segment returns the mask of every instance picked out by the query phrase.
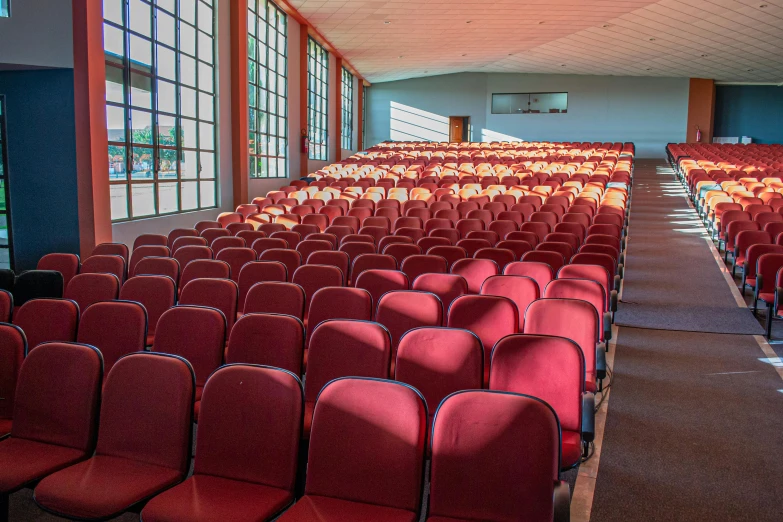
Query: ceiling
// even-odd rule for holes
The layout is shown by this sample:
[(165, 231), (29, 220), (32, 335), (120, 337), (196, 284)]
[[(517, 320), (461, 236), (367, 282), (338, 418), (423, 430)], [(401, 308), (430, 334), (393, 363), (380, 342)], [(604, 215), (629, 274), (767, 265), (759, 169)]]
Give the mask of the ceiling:
[(713, 78), (720, 81), (782, 83), (783, 79), (783, 0), (346, 0), (290, 0), (291, 4), (321, 32), (370, 83), (417, 77), (462, 72), (549, 73)]

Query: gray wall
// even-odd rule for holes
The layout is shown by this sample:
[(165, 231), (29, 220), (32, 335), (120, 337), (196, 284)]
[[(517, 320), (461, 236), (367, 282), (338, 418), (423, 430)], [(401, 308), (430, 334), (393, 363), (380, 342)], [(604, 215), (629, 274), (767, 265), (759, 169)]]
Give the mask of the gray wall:
[(68, 0), (12, 0), (11, 5), (11, 18), (0, 18), (0, 64), (64, 68), (73, 68), (72, 13), (72, 2)]
[[(664, 157), (667, 142), (685, 142), (689, 83), (687, 78), (654, 78), (568, 75), (462, 73), (374, 84), (368, 89), (367, 146), (386, 140), (448, 140), (448, 116), (470, 116), (472, 141), (483, 141), (520, 139), (530, 141), (630, 141), (635, 143), (638, 157)], [(491, 93), (538, 92), (559, 92), (568, 91), (568, 112), (564, 114), (491, 114)]]

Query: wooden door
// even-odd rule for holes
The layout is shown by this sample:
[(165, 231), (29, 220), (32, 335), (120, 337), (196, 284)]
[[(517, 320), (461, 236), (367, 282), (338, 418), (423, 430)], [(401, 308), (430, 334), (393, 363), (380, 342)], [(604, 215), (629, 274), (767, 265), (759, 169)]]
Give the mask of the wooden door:
[(465, 117), (457, 116), (453, 116), (449, 118), (449, 142), (462, 142), (464, 134)]

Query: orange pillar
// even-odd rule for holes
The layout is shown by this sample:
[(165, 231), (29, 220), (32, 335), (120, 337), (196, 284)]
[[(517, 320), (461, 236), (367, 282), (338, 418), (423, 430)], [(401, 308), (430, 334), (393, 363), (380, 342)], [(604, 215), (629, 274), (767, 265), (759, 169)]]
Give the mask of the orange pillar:
[(75, 112), (78, 210), (81, 255), (83, 259), (91, 254), (96, 244), (112, 241), (110, 193), (108, 166), (108, 142), (105, 100), (105, 63), (103, 41), (103, 3), (92, 0), (72, 0), (75, 97), (74, 102)]
[(231, 0), (230, 21), (231, 57), (231, 115), (232, 145), (231, 149), (232, 159), (233, 203), (235, 207), (249, 202), (249, 120), (248, 109), (249, 105), (248, 92), (248, 41), (247, 37), (248, 17), (248, 0)]
[[(303, 23), (300, 26), (300, 83), (299, 87), (300, 91), (300, 136), (295, 137), (300, 141), (299, 149), (301, 157), (299, 177), (305, 177), (309, 173), (308, 162), (308, 153), (304, 151), (301, 145), (302, 140), (308, 135), (308, 123), (309, 119), (308, 102), (309, 97), (308, 88), (308, 63), (309, 57), (308, 53), (309, 33), (308, 34), (309, 26)], [(292, 173), (292, 178), (294, 177), (294, 173)]]
[(356, 129), (356, 149), (360, 151), (364, 150), (363, 137), (364, 103), (364, 83), (360, 78), (358, 81), (357, 104), (357, 113), (358, 115)]
[(342, 125), (342, 77), (343, 61), (340, 56), (335, 56), (335, 85), (334, 94), (336, 102), (336, 108), (334, 117), (336, 130), (336, 136), (332, 138), (331, 142), (332, 148), (332, 153), (330, 155), (335, 163), (341, 161)]
[(713, 137), (714, 123), (715, 93), (715, 84), (713, 79), (707, 79), (691, 78), (689, 88), (688, 119), (686, 139), (687, 143), (693, 143), (697, 142), (697, 129), (701, 134), (701, 143), (710, 143)]

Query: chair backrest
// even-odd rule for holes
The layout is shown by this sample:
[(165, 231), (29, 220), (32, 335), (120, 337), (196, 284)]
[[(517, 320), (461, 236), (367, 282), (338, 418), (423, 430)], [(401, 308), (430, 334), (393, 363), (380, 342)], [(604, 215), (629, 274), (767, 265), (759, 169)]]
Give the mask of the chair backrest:
[(394, 257), (398, 266), (401, 266), (404, 261), (407, 257), (414, 256), (422, 254), (422, 248), (412, 242), (410, 243), (393, 243), (384, 247), (382, 253)]
[(608, 312), (606, 291), (602, 285), (595, 281), (587, 279), (556, 279), (548, 284), (543, 293), (543, 298), (552, 298), (575, 299), (586, 301), (590, 303), (595, 308), (598, 315), (599, 339), (604, 342), (604, 314)]
[(78, 274), (80, 269), (80, 260), (78, 255), (66, 253), (54, 253), (44, 255), (38, 262), (36, 270), (50, 270), (62, 273), (64, 287), (67, 288), (68, 284), (72, 278)]
[(535, 280), (530, 277), (525, 276), (507, 275), (498, 275), (488, 277), (481, 286), (480, 295), (492, 295), (505, 297), (513, 301), (517, 308), (519, 316), (518, 330), (521, 330), (524, 323), (524, 314), (529, 304), (539, 298), (541, 294), (538, 284)]
[(238, 363), (264, 365), (284, 369), (301, 376), (304, 347), (305, 329), (301, 320), (293, 316), (277, 314), (254, 313), (243, 315), (235, 324), (230, 334), (226, 354), (226, 364)]
[(360, 256), (366, 254), (376, 254), (376, 247), (372, 242), (356, 241), (349, 241), (344, 243), (339, 247), (339, 251), (344, 252), (349, 256), (350, 263), (353, 264), (354, 260)]
[(544, 241), (545, 236), (551, 232), (552, 226), (550, 223), (538, 221), (539, 222), (527, 222), (523, 223), (520, 227), (520, 231), (526, 232), (530, 232), (534, 233), (537, 237), (539, 242)]
[(394, 382), (369, 379), (348, 378), (336, 380), (325, 387), (318, 398), (313, 418), (305, 490), (306, 494), (349, 500), (404, 510), (413, 513), (412, 521), (418, 519), (423, 486), (424, 447), (426, 438), (427, 414), (425, 403), (420, 394), (409, 386)]
[(277, 261), (286, 265), (288, 277), (291, 278), (296, 270), (303, 262), (301, 255), (298, 251), (291, 249), (274, 248), (266, 250), (259, 255), (259, 261)]
[(127, 265), (129, 258), (129, 250), (126, 244), (120, 243), (100, 243), (94, 248), (91, 256), (106, 255), (116, 255), (122, 257), (125, 261)]
[(199, 259), (189, 262), (184, 268), (180, 277), (179, 288), (182, 289), (190, 282), (194, 280), (203, 278), (222, 279), (230, 279), (231, 275), (231, 267), (226, 261)]
[[(20, 327), (3, 322), (0, 325), (0, 362), (0, 397), (4, 398), (0, 402), (0, 420), (10, 419), (13, 417), (14, 399), (20, 370), (28, 351), (27, 340), (24, 333)], [(5, 436), (4, 431), (0, 436)]]
[(477, 294), (481, 291), (481, 286), (487, 278), (499, 274), (499, 269), (497, 263), (490, 259), (463, 259), (455, 262), (452, 266), (450, 272), (461, 276), (467, 281), (469, 293)]
[(119, 293), (121, 284), (116, 275), (105, 273), (92, 273), (88, 274), (80, 274), (74, 277), (68, 285), (64, 293), (64, 298), (74, 300), (79, 306), (80, 311), (84, 311), (91, 305), (98, 302), (115, 300), (119, 297)]
[(161, 257), (146, 257), (137, 263), (134, 277), (141, 275), (158, 275), (170, 277), (178, 285), (181, 273), (180, 263), (175, 258)]
[(230, 268), (230, 276), (233, 281), (238, 282), (241, 271), (245, 264), (254, 262), (256, 258), (256, 254), (253, 249), (244, 247), (230, 247), (220, 250), (216, 255), (216, 260), (224, 262), (228, 264)]
[(330, 251), (334, 250), (333, 244), (329, 241), (321, 239), (307, 239), (298, 243), (296, 249), (300, 254), (304, 262), (307, 263), (309, 257), (313, 252), (322, 251)]
[(190, 448), (192, 437), (192, 415), (195, 391), (193, 370), (187, 360), (173, 355), (149, 353), (134, 353), (121, 358), (107, 374), (103, 390), (96, 455), (122, 458), (174, 470), (183, 478), (187, 474), (190, 464)]
[(242, 266), (237, 283), (239, 288), (238, 307), (239, 311), (243, 311), (246, 298), (251, 287), (255, 284), (261, 282), (287, 282), (287, 267), (282, 263), (274, 261), (256, 261), (246, 263)]
[(533, 232), (529, 231), (521, 231), (521, 230), (517, 232), (511, 232), (506, 236), (506, 240), (515, 240), (524, 241), (530, 244), (533, 249), (541, 240), (537, 234)]
[[(617, 259), (605, 251), (595, 251), (587, 250), (588, 245), (584, 245), (578, 254), (574, 255), (571, 260), (570, 264), (591, 264), (603, 266), (613, 277), (617, 272)], [(613, 248), (605, 245), (591, 245), (597, 247), (601, 247), (605, 249), (609, 249)]]
[(245, 240), (246, 246), (252, 247), (253, 243), (258, 239), (266, 238), (268, 236), (264, 232), (256, 230), (242, 230), (235, 235)]
[(9, 291), (0, 289), (0, 322), (10, 323), (13, 315), (14, 307), (14, 302), (13, 295)]
[(264, 238), (259, 238), (253, 241), (251, 247), (257, 254), (261, 254), (267, 250), (274, 249), (284, 249), (288, 248), (288, 244), (286, 240), (281, 238), (275, 238), (268, 237)]
[(197, 443), (199, 450), (194, 465), (194, 475), (206, 475), (267, 486), (287, 491), (292, 495), (295, 484), (303, 407), (302, 384), (295, 374), (278, 368), (239, 364), (222, 367), (212, 375), (205, 386), (200, 407)]
[[(195, 260), (209, 260), (213, 259), (213, 251), (207, 246), (201, 246), (194, 245), (190, 246), (187, 246), (177, 249), (172, 257), (178, 261), (183, 272), (189, 263)], [(168, 256), (159, 256), (163, 258)]]
[(621, 243), (620, 239), (610, 235), (602, 234), (593, 234), (586, 237), (585, 240), (584, 245), (602, 245), (611, 246), (619, 252), (621, 249)]
[(468, 293), (468, 284), (464, 277), (456, 274), (432, 273), (426, 273), (417, 277), (414, 281), (411, 287), (414, 290), (433, 293), (438, 296), (442, 303), (444, 312), (444, 324), (446, 321), (446, 315), (453, 301), (460, 296)]
[(443, 321), (444, 310), (440, 299), (433, 293), (412, 290), (410, 291), (392, 291), (383, 295), (377, 305), (375, 320), (386, 327), (390, 332), (392, 339), (392, 347), (394, 352), (400, 340), (405, 333), (415, 328), (430, 326), (440, 326)]
[(273, 239), (281, 239), (285, 240), (288, 246), (287, 248), (295, 249), (298, 244), (302, 239), (299, 233), (289, 230), (283, 231), (273, 232), (269, 237)]
[(492, 243), (485, 239), (478, 237), (468, 238), (459, 240), (455, 245), (462, 248), (465, 250), (467, 257), (472, 258), (475, 254), (475, 253), (484, 248), (492, 248)]
[(303, 321), (305, 310), (305, 291), (298, 285), (292, 283), (267, 281), (254, 284), (248, 291), (244, 305), (244, 313), (270, 313), (290, 315)]
[(218, 253), (225, 249), (230, 248), (242, 248), (246, 246), (245, 240), (241, 238), (234, 236), (228, 236), (224, 237), (219, 237), (214, 240), (210, 245), (216, 258), (217, 258)]
[(467, 219), (462, 219), (455, 224), (455, 229), (459, 231), (461, 238), (465, 238), (469, 232), (476, 231), (481, 231), (486, 229), (484, 221), (477, 219), (469, 219), (465, 218)]
[(397, 270), (397, 262), (395, 258), (389, 255), (366, 253), (354, 258), (351, 270), (351, 280), (354, 285), (361, 273), (367, 270)]
[(760, 230), (745, 230), (737, 234), (734, 247), (738, 255), (741, 259), (744, 259), (747, 250), (750, 246), (758, 244), (771, 244), (772, 240), (771, 235), (767, 232)]
[[(495, 520), (553, 520), (554, 512), (553, 503), (554, 489), (558, 482), (560, 459), (560, 428), (556, 414), (546, 403), (533, 397), (502, 392), (472, 390), (458, 392), (447, 397), (439, 406), (433, 424), (430, 479), (429, 516), (450, 519)], [(464, 476), (477, 476), (483, 479), (474, 481), (465, 481)]]
[(327, 287), (319, 290), (312, 296), (308, 317), (307, 330), (308, 344), (314, 330), (321, 322), (331, 319), (346, 319), (362, 321), (369, 321), (372, 317), (372, 298), (369, 292), (360, 288), (342, 287)]
[(24, 272), (15, 277), (15, 282), (13, 272), (8, 270), (12, 295), (14, 299), (14, 304), (18, 307), (33, 299), (46, 298), (61, 298), (64, 291), (63, 276), (60, 272), (52, 270), (33, 270)]
[(374, 310), (377, 310), (378, 303), (381, 297), (386, 293), (391, 291), (406, 290), (410, 288), (408, 277), (402, 272), (396, 270), (374, 269), (363, 270), (354, 280), (354, 286), (365, 290), (370, 293), (372, 300)]
[(572, 264), (562, 267), (558, 272), (557, 279), (585, 279), (594, 281), (598, 283), (603, 287), (607, 297), (607, 307), (609, 302), (614, 283), (612, 276), (605, 267), (600, 265), (580, 264)]
[(303, 265), (296, 270), (292, 279), (293, 283), (297, 284), (303, 288), (306, 296), (305, 313), (306, 317), (308, 312), (310, 303), (314, 294), (322, 288), (329, 287), (342, 287), (345, 282), (345, 276), (339, 268), (327, 265)]
[(221, 224), (216, 221), (199, 221), (194, 225), (195, 230), (200, 234), (205, 230), (215, 228), (222, 228)]
[(423, 327), (410, 330), (402, 336), (397, 349), (394, 380), (409, 384), (421, 392), (425, 399), (431, 421), (438, 405), (445, 397), (457, 391), (469, 389), (480, 389), (482, 385), (484, 356), (481, 342), (475, 334), (467, 330), (437, 327)]
[(195, 372), (196, 386), (202, 387), (211, 373), (221, 365), (223, 360), (226, 336), (226, 319), (219, 310), (201, 306), (178, 305), (168, 310), (160, 317), (153, 346), (153, 350), (157, 352), (175, 355), (182, 357), (189, 362)]
[(95, 347), (71, 343), (52, 342), (43, 344), (28, 354), (20, 367), (13, 407), (12, 438), (25, 439), (83, 451), (85, 457), (92, 453), (96, 442), (98, 414), (101, 397), (101, 385), (103, 378), (103, 361), (100, 353)]
[(219, 310), (226, 317), (226, 334), (230, 333), (236, 319), (238, 302), (238, 286), (234, 281), (223, 279), (199, 278), (191, 281), (184, 286), (180, 295), (179, 304), (209, 307)]
[(515, 261), (516, 257), (515, 253), (511, 250), (500, 248), (485, 248), (483, 249), (479, 249), (474, 255), (474, 259), (486, 259), (494, 261), (498, 267), (498, 269), (502, 272), (506, 265)]
[(130, 301), (111, 301), (97, 303), (84, 310), (81, 317), (77, 337), (78, 343), (94, 346), (100, 350), (104, 361), (104, 371), (108, 373), (117, 360), (126, 354), (144, 350), (147, 338), (147, 312), (142, 304)]
[(168, 235), (167, 246), (173, 251), (175, 250), (174, 245), (176, 240), (182, 237), (199, 237), (199, 231), (194, 228), (193, 229), (181, 228), (177, 228), (170, 231)]
[(761, 255), (758, 259), (756, 264), (757, 282), (757, 287), (756, 294), (773, 292), (776, 286), (776, 275), (783, 266), (783, 253), (767, 253)]
[(431, 237), (444, 238), (448, 240), (453, 245), (457, 244), (460, 240), (460, 232), (453, 228), (437, 228), (430, 231), (428, 235)]
[(543, 263), (549, 265), (554, 273), (566, 264), (566, 259), (562, 253), (554, 251), (540, 250), (524, 253), (522, 258), (522, 262), (530, 262)]
[(147, 275), (135, 277), (127, 281), (120, 290), (120, 300), (137, 302), (143, 305), (147, 316), (147, 331), (148, 339), (154, 336), (160, 316), (167, 310), (176, 304), (177, 292), (176, 283), (170, 278), (165, 276)]
[(141, 234), (135, 238), (133, 245), (133, 250), (141, 246), (168, 246), (168, 237), (164, 235), (158, 234)]
[[(121, 256), (115, 255), (93, 255), (85, 260), (81, 267), (80, 274), (97, 273), (108, 273), (113, 274), (117, 277), (121, 284), (125, 281), (126, 275), (126, 262)], [(161, 258), (164, 259), (171, 259), (169, 258)], [(138, 263), (137, 270), (138, 272)]]
[[(128, 265), (128, 277), (132, 277), (136, 273), (135, 268), (139, 261), (146, 257), (171, 257), (171, 252), (168, 247), (162, 246), (144, 245), (133, 250)], [(176, 253), (180, 255), (176, 257), (182, 267), (185, 264), (181, 258), (185, 255), (182, 251), (186, 249), (207, 248), (207, 251), (210, 252), (209, 256), (211, 259), (211, 251), (206, 247), (201, 247), (193, 246), (180, 248)], [(189, 250), (186, 252), (193, 252)]]

